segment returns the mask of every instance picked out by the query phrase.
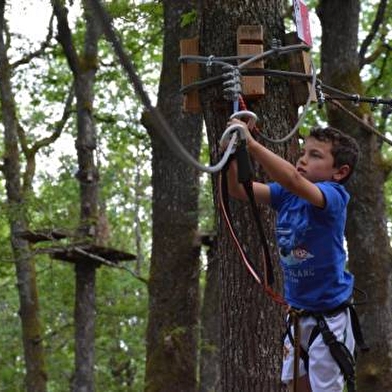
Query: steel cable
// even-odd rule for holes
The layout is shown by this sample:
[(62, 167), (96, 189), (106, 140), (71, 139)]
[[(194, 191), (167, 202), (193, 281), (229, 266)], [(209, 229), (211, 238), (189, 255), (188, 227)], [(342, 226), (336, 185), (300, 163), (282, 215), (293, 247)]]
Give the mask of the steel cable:
[(138, 96), (143, 104), (150, 113), (154, 123), (154, 129), (159, 132), (173, 152), (181, 159), (185, 162), (192, 165), (199, 170), (210, 173), (215, 173), (220, 171), (228, 161), (231, 149), (235, 143), (238, 136), (234, 135), (230, 142), (229, 147), (219, 162), (213, 166), (206, 166), (202, 164), (189, 153), (178, 139), (158, 109), (153, 106), (147, 93), (144, 89), (141, 81), (137, 74), (134, 66), (124, 50), (120, 40), (117, 36), (112, 26), (110, 17), (109, 16), (99, 0), (90, 0), (102, 24), (105, 35), (108, 40), (112, 45), (114, 50), (118, 57), (121, 64), (125, 70)]

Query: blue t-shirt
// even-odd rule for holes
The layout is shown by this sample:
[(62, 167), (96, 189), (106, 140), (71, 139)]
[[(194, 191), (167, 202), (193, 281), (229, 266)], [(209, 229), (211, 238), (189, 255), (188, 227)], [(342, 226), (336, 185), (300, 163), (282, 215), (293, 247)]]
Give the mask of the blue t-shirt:
[(349, 196), (344, 187), (337, 183), (325, 181), (314, 184), (324, 193), (326, 204), (324, 208), (319, 208), (289, 192), (277, 183), (269, 183), (271, 194), (271, 205), (277, 212), (276, 236), (284, 275), (284, 286), (285, 298), (290, 306), (311, 311), (326, 311), (337, 307), (352, 295), (354, 276), (345, 270), (346, 260), (346, 253), (343, 246), (344, 240), (344, 231), (346, 220), (346, 208), (349, 200)]

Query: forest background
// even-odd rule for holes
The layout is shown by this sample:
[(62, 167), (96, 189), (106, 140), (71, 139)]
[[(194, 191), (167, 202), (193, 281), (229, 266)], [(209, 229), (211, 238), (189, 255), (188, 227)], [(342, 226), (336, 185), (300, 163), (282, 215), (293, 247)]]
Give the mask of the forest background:
[[(216, 185), (209, 176), (182, 164), (155, 131), (112, 47), (106, 40), (91, 1), (24, 1), (17, 3), (1, 1), (1, 41), (0, 56), (2, 177), (1, 182), (0, 244), (1, 252), (0, 275), (1, 321), (0, 390), (9, 391), (196, 391), (236, 390), (240, 390), (230, 378), (238, 353), (232, 355), (230, 346), (250, 346), (262, 325), (259, 320), (248, 324), (250, 333), (235, 340), (229, 338), (231, 321), (243, 324), (255, 309), (227, 309), (229, 285), (234, 284), (234, 296), (241, 297), (244, 288), (251, 287), (249, 295), (258, 292), (246, 271), (227, 271), (216, 263), (223, 258), (238, 262), (223, 231), (216, 207)], [(106, 3), (124, 47), (154, 102), (177, 127), (176, 132), (189, 150), (204, 162), (217, 158), (217, 142), (228, 116), (219, 123), (212, 124), (213, 112), (204, 111), (209, 137), (203, 137), (201, 114), (189, 114), (182, 124), (176, 123), (183, 102), (179, 89), (179, 39), (196, 36), (203, 20), (208, 27), (207, 11), (211, 13), (226, 4), (190, 1), (154, 2), (111, 1)], [(381, 200), (358, 179), (363, 198), (370, 200), (370, 207), (363, 208), (367, 221), (356, 220), (368, 229), (372, 215), (378, 222), (365, 237), (352, 227), (348, 246), (350, 250), (367, 244), (371, 265), (363, 265), (363, 279), (373, 284), (366, 287), (371, 293), (380, 291), (361, 312), (367, 334), (377, 348), (374, 355), (360, 359), (360, 385), (371, 385), (374, 391), (383, 390), (391, 379), (389, 327), (384, 325), (390, 314), (391, 261), (389, 244), (391, 215), (390, 147), (375, 136), (369, 141), (359, 136), (358, 140), (372, 146), (363, 166), (383, 190)], [(372, 97), (391, 97), (391, 2), (360, 2), (358, 45), (358, 84), (335, 83), (335, 88)], [(260, 351), (273, 359), (255, 359), (254, 364), (269, 364), (256, 369), (247, 364), (236, 378), (251, 374), (268, 381), (265, 391), (283, 389), (278, 380), (279, 346), (275, 340), (282, 330), (271, 324), (273, 332), (261, 341), (275, 349)], [(355, 106), (349, 102), (347, 106), (389, 138), (391, 105)], [(39, 15), (43, 35), (36, 37), (36, 20), (29, 31), (25, 26), (21, 29), (18, 13), (29, 15)], [(313, 57), (317, 70), (326, 66), (321, 51), (323, 30), (314, 39)], [(274, 2), (282, 20), (285, 14), (286, 33), (294, 30), (289, 3)], [(324, 108), (313, 108), (301, 130), (316, 120), (325, 123), (332, 115)], [(266, 307), (262, 320), (279, 320), (280, 312)], [(261, 390), (256, 381), (241, 381), (245, 392)], [(177, 69), (173, 88), (166, 69), (174, 65)], [(325, 2), (307, 4), (313, 11)], [(208, 100), (222, 101), (208, 96), (203, 98), (204, 109)], [(291, 145), (282, 154), (294, 151), (297, 146)], [(272, 217), (265, 218), (266, 224), (272, 227)], [(233, 15), (244, 9), (232, 7)], [(384, 239), (380, 247), (374, 237)], [(166, 262), (161, 258), (175, 260), (177, 264)], [(117, 262), (129, 256), (133, 261)]]

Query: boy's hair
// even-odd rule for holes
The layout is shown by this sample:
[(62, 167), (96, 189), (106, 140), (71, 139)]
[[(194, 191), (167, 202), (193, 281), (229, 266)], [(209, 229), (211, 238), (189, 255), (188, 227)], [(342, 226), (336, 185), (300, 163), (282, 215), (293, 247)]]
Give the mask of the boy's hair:
[(344, 184), (350, 177), (354, 170), (359, 159), (360, 151), (358, 144), (354, 138), (330, 126), (324, 128), (317, 126), (312, 128), (309, 136), (323, 142), (331, 142), (332, 146), (331, 153), (334, 159), (334, 167), (339, 168), (344, 165), (348, 165), (350, 167), (350, 171), (348, 175), (339, 182)]

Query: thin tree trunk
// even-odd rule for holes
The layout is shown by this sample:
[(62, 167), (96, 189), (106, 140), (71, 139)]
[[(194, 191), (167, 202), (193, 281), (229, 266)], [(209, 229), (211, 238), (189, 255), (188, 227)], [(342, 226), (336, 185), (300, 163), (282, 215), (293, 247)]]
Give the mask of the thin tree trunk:
[[(179, 160), (153, 128), (145, 115), (144, 122), (151, 137), (153, 152), (152, 170), (153, 202), (153, 241), (149, 285), (149, 313), (147, 337), (146, 392), (170, 392), (174, 391), (189, 392), (196, 391), (197, 348), (199, 305), (199, 259), (200, 245), (197, 240), (199, 176), (197, 170)], [(187, 114), (182, 112), (182, 96), (180, 92), (180, 66), (178, 61), (181, 38), (192, 38), (196, 25), (181, 27), (181, 17), (195, 8), (195, 1), (185, 0), (163, 1), (164, 11), (164, 36), (163, 63), (157, 105), (187, 149), (195, 158), (199, 157), (201, 138), (201, 116), (196, 114)]]
[(200, 381), (199, 392), (220, 392), (220, 355), (221, 317), (219, 283), (219, 261), (217, 251), (217, 245), (215, 239), (209, 246), (209, 250), (207, 251), (208, 263), (203, 301), (203, 305), (201, 315), (201, 332), (200, 336), (201, 340), (200, 345)]
[[(385, 175), (383, 168), (381, 153), (381, 142), (372, 134), (368, 132), (344, 113), (332, 106), (328, 106), (328, 117), (330, 124), (356, 137), (361, 147), (361, 160), (354, 176), (347, 186), (351, 196), (349, 207), (346, 236), (348, 243), (350, 270), (354, 273), (357, 287), (368, 292), (368, 303), (358, 308), (366, 340), (371, 348), (370, 352), (359, 356), (357, 370), (358, 390), (378, 392), (389, 390), (392, 384), (392, 294), (391, 290), (392, 272), (392, 254), (386, 224), (384, 190)], [(341, 1), (335, 0), (320, 1), (318, 10), (322, 25), (322, 82), (348, 92), (361, 95), (363, 90), (359, 72), (358, 51), (358, 24), (360, 5), (358, 0)], [(363, 119), (371, 119), (371, 112), (368, 105), (355, 106), (349, 103), (347, 108)]]
[[(281, 337), (284, 327), (282, 309), (263, 293), (262, 289), (253, 279), (239, 257), (222, 219), (218, 215), (218, 258), (220, 262), (221, 326), (221, 391), (269, 392), (286, 390), (280, 381), (280, 374), (282, 354)], [(283, 1), (252, 1), (242, 2), (223, 0), (203, 0), (202, 5), (202, 17), (201, 46), (203, 56), (231, 56), (236, 54), (236, 32), (239, 25), (264, 25), (264, 50), (269, 50), (273, 38), (284, 40), (284, 30), (282, 17)], [(288, 133), (296, 116), (290, 103), (288, 84), (284, 81), (269, 78), (266, 82), (266, 97), (248, 104), (248, 109), (256, 112), (261, 120), (261, 126), (266, 134), (276, 138)], [(218, 161), (218, 143), (234, 106), (223, 98), (222, 86), (215, 88), (211, 87), (203, 91), (203, 111), (207, 127), (212, 161)], [(233, 202), (232, 211), (241, 242), (245, 244), (254, 262), (261, 267), (263, 261), (260, 241), (248, 203)], [(264, 209), (260, 212), (272, 254), (276, 257), (273, 237), (274, 216), (269, 209)], [(297, 142), (295, 138), (288, 143), (277, 146), (267, 145), (282, 156), (289, 158), (296, 152)], [(287, 59), (277, 59), (268, 63), (269, 68), (279, 69)], [(216, 211), (219, 210), (217, 200), (217, 176), (213, 176), (213, 183)], [(279, 291), (281, 284), (279, 269), (276, 265), (275, 275), (277, 279), (275, 288)], [(219, 67), (212, 67), (212, 76), (220, 74)], [(258, 178), (266, 180), (262, 173), (258, 173)]]
[[(77, 136), (76, 145), (79, 169), (77, 175), (80, 185), (80, 224), (78, 234), (83, 238), (94, 238), (97, 234), (98, 210), (98, 191), (99, 175), (95, 160), (96, 140), (96, 130), (93, 116), (94, 84), (98, 61), (97, 56), (97, 45), (101, 32), (101, 27), (94, 19), (88, 0), (83, 2), (86, 30), (83, 54), (79, 57), (73, 43), (67, 19), (67, 10), (59, 0), (53, 0), (54, 9), (58, 22), (58, 39), (63, 48), (75, 80), (75, 93), (77, 104)], [(76, 279), (75, 308), (74, 312), (75, 322), (75, 375), (72, 388), (74, 392), (91, 392), (95, 391), (94, 382), (94, 370), (95, 350), (94, 345), (95, 323), (95, 287), (96, 265), (86, 260), (75, 265)]]
[[(77, 102), (77, 136), (76, 145), (79, 168), (77, 177), (80, 183), (80, 224), (79, 231), (82, 236), (89, 237), (95, 237), (98, 218), (98, 193), (99, 175), (95, 160), (96, 142), (96, 130), (93, 115), (94, 87), (97, 59), (97, 43), (101, 32), (100, 28), (94, 20), (89, 9), (85, 3), (86, 31), (83, 59), (85, 66), (76, 76), (75, 90)], [(94, 344), (95, 326), (95, 287), (96, 265), (86, 262), (75, 266), (76, 278), (75, 314), (75, 381), (74, 388), (75, 392), (91, 392), (95, 391), (94, 382), (94, 372), (95, 350)]]
[(47, 377), (44, 359), (44, 353), (39, 316), (39, 305), (34, 261), (27, 242), (19, 237), (20, 233), (27, 229), (27, 222), (25, 214), (26, 208), (26, 196), (23, 190), (18, 137), (18, 124), (14, 99), (11, 86), (11, 74), (4, 41), (5, 31), (4, 13), (5, 9), (5, 1), (0, 1), (0, 92), (2, 121), (4, 128), (4, 162), (2, 168), (5, 178), (7, 194), (8, 213), (11, 235), (11, 242), (16, 266), (17, 286), (19, 295), (20, 307), (19, 313), (22, 326), (22, 336), (26, 369), (25, 385), (28, 392), (46, 392), (46, 383)]
[(78, 392), (87, 392), (94, 391), (94, 364), (95, 354), (94, 344), (95, 322), (95, 268), (86, 262), (75, 265), (76, 281), (76, 288), (74, 317), (75, 321), (75, 377), (73, 385), (73, 391)]

